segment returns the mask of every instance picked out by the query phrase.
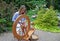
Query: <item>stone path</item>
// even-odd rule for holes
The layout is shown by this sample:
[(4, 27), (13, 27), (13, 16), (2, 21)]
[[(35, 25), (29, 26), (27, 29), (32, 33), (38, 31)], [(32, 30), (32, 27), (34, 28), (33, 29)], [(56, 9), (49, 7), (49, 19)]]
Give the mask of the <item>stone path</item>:
[[(36, 29), (35, 34), (38, 35), (39, 39), (36, 41), (60, 41), (60, 33), (56, 33), (46, 32), (37, 30)], [(0, 41), (16, 41), (18, 40), (13, 38), (13, 34), (11, 33), (3, 33), (5, 34), (1, 34), (0, 37)]]

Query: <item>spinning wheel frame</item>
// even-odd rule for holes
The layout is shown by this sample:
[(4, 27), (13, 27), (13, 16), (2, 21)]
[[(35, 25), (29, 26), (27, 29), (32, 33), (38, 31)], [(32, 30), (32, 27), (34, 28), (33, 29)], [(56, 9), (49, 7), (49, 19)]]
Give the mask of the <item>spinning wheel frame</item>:
[[(12, 30), (13, 32), (14, 37), (16, 37), (18, 39), (24, 39), (24, 36), (25, 38), (27, 34), (28, 36), (28, 32), (30, 29), (30, 21), (29, 17), (25, 15), (20, 15), (22, 16), (18, 16), (18, 17), (14, 23), (13, 24)], [(16, 30), (16, 26), (19, 21), (20, 20), (22, 19), (20, 18), (27, 18), (25, 19), (29, 22), (28, 23), (26, 34), (25, 34), (22, 36), (17, 34)]]

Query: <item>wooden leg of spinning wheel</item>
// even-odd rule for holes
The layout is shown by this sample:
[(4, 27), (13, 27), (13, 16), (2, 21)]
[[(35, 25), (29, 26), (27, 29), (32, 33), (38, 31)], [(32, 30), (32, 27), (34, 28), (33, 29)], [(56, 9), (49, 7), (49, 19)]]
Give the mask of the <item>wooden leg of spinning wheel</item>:
[(31, 39), (28, 40), (31, 41)]

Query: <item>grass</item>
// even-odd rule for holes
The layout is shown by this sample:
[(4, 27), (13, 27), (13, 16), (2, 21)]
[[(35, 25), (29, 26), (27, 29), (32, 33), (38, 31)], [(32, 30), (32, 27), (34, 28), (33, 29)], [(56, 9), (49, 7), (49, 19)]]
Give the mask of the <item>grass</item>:
[(47, 27), (41, 28), (43, 27), (37, 27), (39, 26), (35, 25), (35, 29), (40, 30), (46, 31), (49, 32), (57, 32), (55, 33), (59, 32), (58, 33), (60, 32), (60, 28), (57, 26)]

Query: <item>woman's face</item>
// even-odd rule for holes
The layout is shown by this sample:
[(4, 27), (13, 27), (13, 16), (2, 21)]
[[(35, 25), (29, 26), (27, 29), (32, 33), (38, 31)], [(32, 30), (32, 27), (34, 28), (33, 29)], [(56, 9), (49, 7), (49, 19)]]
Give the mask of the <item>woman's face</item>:
[(21, 9), (20, 13), (23, 14), (25, 14), (26, 10), (24, 7), (23, 9)]

